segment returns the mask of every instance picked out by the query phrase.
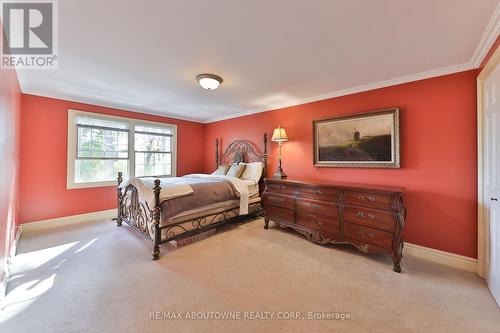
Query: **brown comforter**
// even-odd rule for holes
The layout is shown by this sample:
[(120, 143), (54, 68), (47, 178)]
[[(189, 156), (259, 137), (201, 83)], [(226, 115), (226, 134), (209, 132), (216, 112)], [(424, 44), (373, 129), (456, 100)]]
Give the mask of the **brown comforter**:
[(236, 190), (230, 181), (218, 178), (201, 178), (185, 176), (182, 178), (186, 179), (186, 183), (190, 185), (193, 190), (192, 194), (164, 201), (161, 204), (161, 217), (163, 221), (185, 211), (216, 203), (238, 199), (238, 195)]

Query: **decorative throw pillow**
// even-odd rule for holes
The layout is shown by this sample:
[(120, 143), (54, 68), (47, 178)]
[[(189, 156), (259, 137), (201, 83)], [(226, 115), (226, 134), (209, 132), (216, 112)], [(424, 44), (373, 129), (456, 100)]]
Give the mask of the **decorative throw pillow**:
[(228, 176), (232, 176), (238, 178), (240, 177), (244, 170), (246, 166), (245, 164), (239, 164), (235, 165), (231, 165), (231, 166), (229, 170), (226, 174)]
[(262, 174), (263, 168), (263, 163), (261, 162), (253, 162), (251, 163), (247, 163), (246, 167), (240, 177), (241, 179), (246, 180), (252, 180), (258, 182), (260, 179)]
[(219, 165), (217, 169), (211, 174), (214, 175), (226, 175), (230, 167), (230, 165)]

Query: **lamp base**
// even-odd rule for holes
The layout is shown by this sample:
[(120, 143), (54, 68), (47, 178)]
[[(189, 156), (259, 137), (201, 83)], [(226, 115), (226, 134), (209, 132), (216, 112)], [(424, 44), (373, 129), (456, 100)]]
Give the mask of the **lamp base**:
[(284, 172), (281, 167), (272, 175), (273, 180), (274, 179), (286, 179), (287, 177), (287, 176)]

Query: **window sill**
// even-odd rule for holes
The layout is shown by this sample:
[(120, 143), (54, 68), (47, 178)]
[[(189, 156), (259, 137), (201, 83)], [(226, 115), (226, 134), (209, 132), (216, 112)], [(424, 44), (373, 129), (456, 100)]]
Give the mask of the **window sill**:
[[(67, 189), (75, 189), (88, 188), (109, 187), (118, 187), (117, 180), (112, 180), (114, 181), (93, 182), (81, 183), (67, 183)], [(160, 175), (158, 176), (140, 176), (136, 178), (169, 178), (176, 177), (176, 175)]]
[(97, 182), (77, 183), (67, 183), (67, 189), (74, 189), (89, 188), (106, 187), (117, 186), (117, 181), (105, 181), (101, 182)]

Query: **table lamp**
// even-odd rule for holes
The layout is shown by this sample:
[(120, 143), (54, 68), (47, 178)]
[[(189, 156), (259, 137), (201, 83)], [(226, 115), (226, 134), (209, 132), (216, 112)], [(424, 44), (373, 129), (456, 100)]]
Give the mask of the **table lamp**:
[(289, 140), (286, 132), (284, 128), (283, 128), (279, 126), (275, 129), (274, 130), (273, 135), (271, 141), (278, 142), (279, 146), (278, 163), (278, 170), (273, 174), (273, 178), (280, 179), (285, 179), (287, 176), (284, 172), (282, 168), (282, 155), (281, 151), (282, 143)]

